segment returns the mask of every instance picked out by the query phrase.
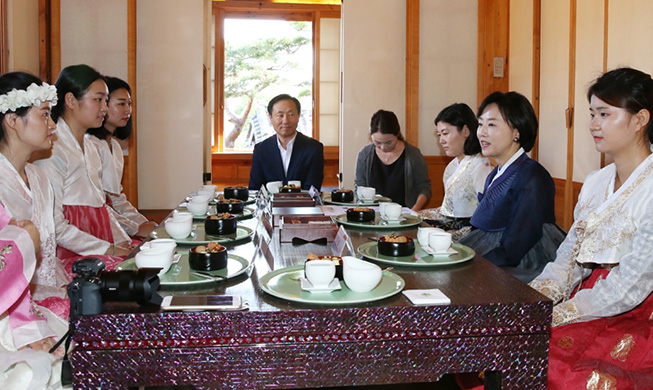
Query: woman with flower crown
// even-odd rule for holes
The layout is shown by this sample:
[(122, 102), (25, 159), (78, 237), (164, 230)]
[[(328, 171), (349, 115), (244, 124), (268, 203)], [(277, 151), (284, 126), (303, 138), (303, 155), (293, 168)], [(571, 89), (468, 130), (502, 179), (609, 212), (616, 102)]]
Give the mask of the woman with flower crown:
[(653, 81), (649, 75), (631, 68), (621, 68), (609, 72), (598, 78), (586, 94), (590, 103), (590, 130), (597, 151), (604, 153), (615, 162), (586, 177), (575, 210), (575, 222), (557, 252), (557, 256), (530, 285), (554, 301), (548, 380), (550, 389), (650, 389), (653, 372), (653, 356), (651, 349), (653, 338), (653, 157), (651, 145), (653, 137)]
[(131, 89), (125, 81), (115, 77), (106, 77), (105, 80), (107, 84), (109, 93), (107, 114), (101, 127), (87, 130), (88, 137), (97, 149), (102, 161), (102, 172), (101, 179), (103, 189), (107, 196), (107, 202), (116, 213), (116, 217), (123, 228), (130, 236), (141, 237), (147, 237), (156, 227), (156, 223), (149, 221), (128, 201), (122, 190), (121, 180), (123, 175), (124, 161), (122, 148), (118, 140), (127, 140), (132, 131), (132, 123), (131, 118), (132, 108)]
[[(43, 307), (35, 305), (31, 297), (29, 285), (37, 263), (35, 255), (39, 248), (40, 240), (38, 230), (29, 220), (17, 221), (9, 216), (0, 204), (0, 293), (2, 297), (0, 301), (0, 389), (61, 389), (61, 360), (62, 354), (59, 349), (53, 354), (48, 352), (55, 344), (55, 337), (61, 337), (68, 329), (67, 322)], [(0, 107), (7, 107), (0, 102)]]
[[(66, 268), (72, 267), (71, 263), (64, 260), (79, 255), (95, 255), (102, 254), (120, 256), (125, 256), (132, 251), (131, 239), (108, 210), (100, 181), (101, 161), (96, 149), (84, 135), (87, 129), (100, 126), (107, 110), (106, 102), (108, 94), (106, 84), (102, 75), (87, 65), (76, 65), (63, 68), (56, 83), (58, 103), (52, 111), (52, 117), (57, 123), (57, 139), (54, 143), (51, 157), (33, 162), (45, 171), (53, 185), (55, 197), (55, 217), (58, 248), (56, 254), (66, 262)], [(107, 269), (111, 269), (122, 259), (115, 257), (113, 262), (108, 262)]]
[[(0, 175), (3, 179), (0, 183), (0, 200), (9, 215), (18, 220), (31, 220), (39, 230), (41, 241), (38, 254), (40, 259), (32, 283), (32, 296), (38, 301), (49, 299), (45, 304), (66, 318), (69, 305), (64, 287), (69, 283), (70, 279), (56, 253), (56, 243), (54, 213), (54, 195), (52, 187), (44, 172), (28, 162), (32, 152), (51, 148), (55, 126), (50, 117), (51, 106), (57, 103), (56, 89), (31, 74), (20, 72), (14, 72), (0, 75)], [(63, 306), (56, 308), (50, 305)]]

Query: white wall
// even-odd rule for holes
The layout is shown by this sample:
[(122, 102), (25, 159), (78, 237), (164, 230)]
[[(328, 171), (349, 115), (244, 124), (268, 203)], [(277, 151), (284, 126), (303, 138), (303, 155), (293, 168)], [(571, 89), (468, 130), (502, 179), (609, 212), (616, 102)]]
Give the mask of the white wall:
[(529, 1), (511, 1), (509, 13), (510, 17), (509, 42), (509, 57), (508, 61), (509, 73), (509, 86), (510, 90), (516, 91), (527, 97), (533, 103), (533, 35), (526, 32), (533, 31), (533, 4)]
[(550, 0), (542, 2), (541, 45), (540, 111), (539, 122), (539, 160), (554, 178), (566, 178), (567, 133), (565, 118), (565, 111), (568, 106), (569, 62), (569, 0)]
[(352, 189), (355, 174), (354, 169), (358, 151), (369, 142), (369, 124), (372, 114), (380, 109), (390, 110), (396, 114), (403, 130), (405, 122), (405, 22), (406, 16), (404, 0), (359, 0), (344, 2), (342, 6), (342, 38), (344, 42), (341, 60), (343, 93), (340, 144), (340, 168), (344, 175), (344, 186)]
[(124, 80), (128, 80), (127, 25), (127, 0), (114, 0), (110, 1), (96, 0), (61, 0), (61, 68), (82, 63), (90, 65), (103, 74), (120, 78)]
[(434, 135), (435, 128), (434, 119), (441, 110), (453, 103), (466, 103), (476, 113), (477, 69), (477, 26), (478, 0), (420, 0), (420, 9), (419, 112), (419, 147), (424, 155), (444, 155), (437, 139)]
[(137, 5), (137, 73), (138, 95), (138, 147), (139, 209), (162, 209), (173, 208), (190, 192), (201, 186), (203, 167), (203, 53), (204, 49), (203, 30), (203, 0), (138, 0)]

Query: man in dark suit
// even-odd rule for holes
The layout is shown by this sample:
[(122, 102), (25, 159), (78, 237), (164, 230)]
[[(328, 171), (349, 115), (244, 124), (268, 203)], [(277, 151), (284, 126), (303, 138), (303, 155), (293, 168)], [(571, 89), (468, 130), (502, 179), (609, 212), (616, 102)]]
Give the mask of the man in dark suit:
[(268, 112), (276, 135), (268, 138), (255, 146), (253, 154), (249, 183), (249, 188), (257, 190), (263, 185), (271, 181), (282, 181), (285, 185), (290, 180), (301, 180), (302, 189), (308, 189), (312, 186), (319, 190), (322, 186), (324, 165), (323, 145), (318, 141), (302, 134), (297, 131), (301, 110), (299, 100), (286, 94), (275, 96), (268, 104)]

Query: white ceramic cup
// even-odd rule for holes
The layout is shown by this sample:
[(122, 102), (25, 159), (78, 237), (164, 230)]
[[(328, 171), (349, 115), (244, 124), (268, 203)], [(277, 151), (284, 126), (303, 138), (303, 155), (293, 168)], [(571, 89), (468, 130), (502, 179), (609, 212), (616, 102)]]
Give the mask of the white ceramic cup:
[(177, 239), (181, 239), (185, 238), (189, 236), (192, 230), (192, 213), (185, 213), (191, 216), (188, 218), (177, 218), (167, 219), (165, 222), (165, 229), (168, 234), (173, 238)]
[(438, 253), (443, 253), (447, 251), (450, 247), (452, 242), (452, 238), (450, 233), (446, 232), (434, 232), (429, 234), (428, 245), (431, 250)]
[(189, 202), (196, 203), (207, 203), (207, 205), (212, 198), (205, 195), (195, 195), (193, 196), (192, 196)]
[(395, 220), (401, 217), (402, 207), (400, 204), (396, 203), (387, 203), (384, 207), (384, 211), (385, 215), (384, 215), (387, 219), (391, 219)]
[(373, 200), (375, 196), (376, 192), (375, 188), (373, 187), (368, 187), (361, 186), (357, 187), (357, 194), (360, 200)]
[(192, 221), (193, 217), (192, 213), (190, 212), (177, 211), (175, 210), (172, 215), (172, 219), (176, 221), (186, 221), (184, 220)]
[[(137, 268), (161, 268), (158, 274), (159, 276), (167, 272), (175, 261), (174, 260), (174, 252), (176, 245), (173, 239), (171, 243), (166, 240), (166, 241), (144, 247), (135, 255), (135, 264)], [(178, 258), (175, 262), (179, 262)]]
[(343, 256), (343, 278), (348, 288), (355, 292), (367, 292), (373, 290), (378, 285), (382, 278), (382, 271), (380, 267), (375, 264), (355, 258), (351, 256)]
[(432, 233), (440, 232), (444, 232), (444, 230), (440, 228), (434, 227), (418, 227), (417, 236), (418, 241), (421, 247), (429, 247), (429, 235)]
[(293, 185), (293, 186), (301, 188), (301, 181), (295, 180), (290, 180), (289, 182), (288, 180), (288, 185)]
[(202, 196), (206, 196), (206, 197), (211, 199), (215, 197), (215, 189), (200, 189), (197, 191), (197, 195)]
[(327, 287), (334, 278), (335, 276), (335, 263), (331, 260), (321, 260), (313, 260), (305, 262), (305, 275), (309, 282), (315, 287)]
[(212, 185), (213, 184), (209, 185), (203, 185), (202, 190), (212, 191), (214, 194), (217, 190), (217, 185)]
[(268, 182), (266, 185), (266, 189), (271, 193), (279, 193), (280, 189), (283, 185), (283, 182), (281, 181), (271, 181), (273, 182)]
[(192, 202), (192, 201), (187, 203), (187, 207), (188, 211), (192, 213), (195, 216), (201, 216), (206, 214), (208, 210), (208, 202)]

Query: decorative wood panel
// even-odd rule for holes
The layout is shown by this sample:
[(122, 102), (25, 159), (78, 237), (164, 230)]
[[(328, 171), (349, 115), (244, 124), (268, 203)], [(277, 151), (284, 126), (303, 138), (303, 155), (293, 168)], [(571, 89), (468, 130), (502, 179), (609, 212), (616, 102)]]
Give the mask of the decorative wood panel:
[[(478, 104), (490, 93), (496, 91), (502, 91), (507, 92), (509, 89), (509, 79), (508, 75), (510, 66), (509, 55), (509, 0), (478, 0), (478, 76), (477, 74), (478, 85), (477, 94)], [(494, 77), (494, 57), (502, 57), (504, 60), (504, 73), (503, 77)]]
[(441, 206), (444, 195), (444, 186), (442, 178), (446, 167), (452, 158), (445, 156), (425, 156), (428, 168), (429, 177), (431, 180), (432, 196), (425, 208), (435, 208)]

